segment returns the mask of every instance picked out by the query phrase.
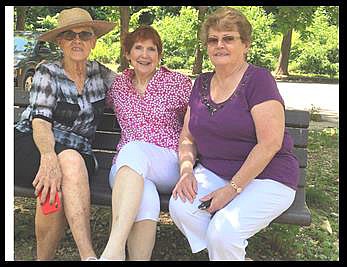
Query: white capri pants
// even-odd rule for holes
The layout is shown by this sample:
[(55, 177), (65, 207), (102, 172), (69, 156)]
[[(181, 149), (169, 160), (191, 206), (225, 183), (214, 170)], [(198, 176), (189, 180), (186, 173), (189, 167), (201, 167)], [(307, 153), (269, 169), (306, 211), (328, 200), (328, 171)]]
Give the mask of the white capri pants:
[(272, 220), (288, 209), (294, 200), (296, 191), (289, 187), (273, 180), (267, 179), (263, 180), (259, 179), (254, 179), (227, 205), (212, 216), (206, 211), (198, 210), (199, 199), (211, 192), (226, 185), (228, 182), (202, 166), (200, 163), (194, 170), (194, 174), (197, 180), (198, 186), (198, 193), (192, 204), (187, 199), (185, 203), (178, 197), (176, 201), (172, 196), (169, 203), (170, 216), (180, 230), (187, 238), (193, 253), (195, 253), (207, 248), (210, 260), (244, 260), (246, 253), (245, 249), (248, 244), (247, 239), (251, 237), (262, 229), (269, 225)]
[(173, 188), (179, 179), (179, 168), (177, 152), (171, 149), (162, 147), (142, 141), (131, 141), (122, 147), (117, 156), (115, 164), (112, 165), (109, 176), (109, 183), (112, 189), (113, 187), (117, 171), (123, 166), (127, 166), (144, 178), (144, 189), (139, 211), (136, 217), (135, 222), (148, 219), (155, 221), (159, 221), (160, 207), (160, 201), (158, 191), (161, 193), (171, 193)]

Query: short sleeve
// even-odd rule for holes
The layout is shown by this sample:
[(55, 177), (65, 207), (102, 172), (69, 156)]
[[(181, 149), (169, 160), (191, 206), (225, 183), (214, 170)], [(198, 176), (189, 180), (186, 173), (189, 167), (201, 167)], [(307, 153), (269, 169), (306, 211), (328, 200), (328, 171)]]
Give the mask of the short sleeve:
[(50, 122), (52, 122), (52, 117), (53, 111), (56, 105), (57, 99), (57, 87), (55, 82), (50, 71), (44, 64), (40, 64), (36, 70), (34, 75), (33, 80), (32, 86), (30, 92), (30, 104), (33, 108), (32, 113), (32, 118), (41, 118)]
[(246, 96), (249, 106), (249, 110), (251, 110), (253, 106), (269, 100), (276, 100), (280, 102), (284, 106), (284, 102), (281, 96), (279, 91), (275, 80), (271, 73), (267, 70), (263, 68), (259, 68), (255, 70), (252, 76), (250, 76), (250, 80), (246, 89)]

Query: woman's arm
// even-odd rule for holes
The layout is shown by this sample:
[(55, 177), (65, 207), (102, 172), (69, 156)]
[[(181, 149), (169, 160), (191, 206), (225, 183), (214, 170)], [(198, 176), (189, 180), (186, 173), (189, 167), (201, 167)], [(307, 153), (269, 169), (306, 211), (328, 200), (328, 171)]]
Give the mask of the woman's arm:
[(177, 199), (177, 194), (185, 203), (186, 197), (192, 203), (197, 193), (197, 183), (195, 178), (193, 174), (193, 169), (196, 159), (197, 152), (193, 137), (190, 132), (188, 127), (189, 123), (190, 113), (190, 109), (188, 106), (185, 116), (184, 120), (184, 124), (180, 135), (179, 144), (179, 154), (180, 175), (180, 179), (177, 183), (172, 193), (174, 198)]
[[(245, 188), (247, 184), (261, 173), (269, 163), (277, 152), (281, 149), (284, 135), (285, 118), (283, 105), (279, 101), (275, 100), (269, 100), (256, 105), (251, 110), (251, 112), (255, 126), (257, 139), (257, 143), (250, 152), (245, 161), (237, 173), (233, 176), (232, 180), (238, 187)], [(214, 198), (208, 211), (212, 213), (222, 208), (234, 198), (237, 194), (236, 189), (229, 185), (226, 186), (211, 193), (201, 199), (203, 201), (212, 198)]]
[(41, 203), (44, 203), (48, 191), (50, 191), (50, 202), (53, 203), (56, 192), (60, 191), (61, 181), (62, 175), (59, 163), (58, 158), (54, 150), (55, 142), (54, 136), (51, 127), (51, 123), (45, 120), (38, 118), (34, 118), (32, 122), (33, 134), (33, 138), (36, 145), (39, 151), (41, 156), (39, 169), (37, 174), (33, 182), (33, 186), (35, 187), (35, 192), (36, 196), (42, 189)]
[(270, 100), (254, 106), (251, 110), (251, 112), (255, 126), (257, 139), (257, 143), (250, 152), (244, 163), (232, 179), (238, 186), (244, 188), (249, 182), (260, 174), (270, 162), (274, 156), (281, 148), (283, 142), (285, 122), (284, 108), (280, 102), (275, 100)]
[(196, 144), (195, 146), (194, 140), (188, 128), (190, 115), (190, 107), (188, 107), (185, 116), (184, 120), (184, 124), (180, 135), (179, 144), (179, 157), (180, 169), (180, 173), (181, 177), (184, 173), (191, 173), (193, 172), (193, 168), (196, 160)]

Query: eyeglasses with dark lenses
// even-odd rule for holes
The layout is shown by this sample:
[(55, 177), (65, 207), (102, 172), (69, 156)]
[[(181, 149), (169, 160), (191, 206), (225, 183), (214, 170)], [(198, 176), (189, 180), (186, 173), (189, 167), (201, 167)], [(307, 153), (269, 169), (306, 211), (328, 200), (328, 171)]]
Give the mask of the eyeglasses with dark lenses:
[[(242, 38), (239, 36), (235, 36), (229, 35), (231, 36), (223, 36), (221, 39), (221, 41), (225, 44), (231, 44), (236, 40)], [(217, 46), (220, 39), (219, 39), (215, 37), (208, 37), (207, 40), (207, 44), (211, 46)]]
[(86, 31), (82, 31), (78, 33), (77, 33), (73, 31), (70, 30), (63, 32), (58, 36), (60, 36), (66, 40), (68, 40), (70, 41), (75, 39), (78, 34), (80, 40), (85, 41), (86, 41), (90, 40), (93, 36), (94, 34), (91, 32)]

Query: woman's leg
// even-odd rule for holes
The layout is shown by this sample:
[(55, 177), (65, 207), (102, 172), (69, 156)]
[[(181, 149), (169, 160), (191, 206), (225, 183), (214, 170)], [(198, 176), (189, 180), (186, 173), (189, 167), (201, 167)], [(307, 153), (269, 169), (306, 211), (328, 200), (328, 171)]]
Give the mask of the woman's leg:
[[(56, 249), (62, 237), (63, 237), (66, 224), (66, 221), (63, 209), (55, 213), (44, 215), (41, 210), (41, 206), (37, 200), (35, 219), (35, 230), (37, 245), (37, 260), (51, 260), (54, 258)], [(36, 146), (30, 133), (22, 133), (15, 129), (14, 154), (14, 159), (15, 185), (19, 185), (27, 187), (31, 187), (40, 164), (40, 154)]]
[(135, 222), (132, 228), (128, 237), (127, 244), (129, 259), (130, 261), (135, 260), (147, 260), (147, 261), (151, 259), (152, 251), (154, 247), (156, 236), (156, 228), (157, 222), (152, 220), (143, 220), (141, 221)]
[(178, 197), (176, 200), (171, 196), (169, 203), (169, 209), (170, 215), (175, 224), (186, 237), (191, 247), (192, 253), (196, 253), (206, 248), (207, 246), (206, 238), (205, 238), (207, 229), (211, 219), (211, 214), (206, 211), (197, 209), (200, 203), (199, 199), (211, 192), (225, 185), (226, 181), (222, 179), (212, 172), (203, 167), (200, 163), (198, 165), (194, 170), (194, 174), (197, 180), (198, 188), (197, 196), (191, 204), (187, 199), (185, 203)]
[(87, 169), (83, 158), (77, 151), (70, 149), (60, 152), (58, 156), (63, 175), (62, 183), (63, 201), (64, 212), (80, 254), (81, 259), (84, 260), (89, 257), (96, 257), (94, 250), (92, 246), (90, 226), (90, 193)]
[[(142, 178), (142, 188), (141, 195), (136, 195), (136, 203), (137, 208), (136, 213), (130, 213), (133, 215), (132, 220), (124, 221), (128, 226), (125, 233), (123, 229), (113, 225), (108, 243), (102, 257), (108, 259), (116, 259), (116, 257), (111, 258), (112, 254), (110, 247), (117, 245), (117, 251), (121, 251), (122, 257), (120, 259), (125, 257), (125, 248), (124, 243), (128, 240), (127, 244), (130, 260), (149, 260), (155, 243), (156, 223), (159, 219), (160, 207), (160, 200), (157, 188), (166, 192), (170, 192), (178, 178), (178, 170), (177, 157), (176, 153), (168, 149), (162, 148), (155, 145), (140, 141), (135, 141), (127, 144), (122, 148), (117, 157), (116, 163), (112, 168), (110, 174), (110, 184), (114, 191), (118, 184), (117, 181), (124, 178), (118, 173), (124, 168), (128, 168), (132, 170)], [(135, 202), (134, 196), (129, 200), (124, 201), (120, 195), (118, 202), (123, 204), (126, 211), (129, 215), (129, 201), (133, 203)], [(119, 232), (123, 233), (122, 238), (117, 240), (113, 232)], [(129, 187), (134, 189), (134, 184)], [(120, 216), (120, 221), (125, 216)], [(107, 256), (106, 252), (111, 254)]]
[(144, 181), (144, 188), (141, 203), (136, 217), (135, 222), (128, 236), (127, 245), (129, 260), (150, 260), (153, 248), (155, 243), (156, 229), (157, 222), (159, 218), (160, 208), (160, 201), (158, 192), (155, 185), (152, 181), (145, 178)]
[(39, 201), (38, 200), (36, 206), (35, 227), (35, 231), (37, 243), (37, 260), (51, 260), (54, 258), (57, 246), (58, 246), (59, 242), (64, 235), (64, 231), (66, 224), (66, 220), (64, 215), (64, 211), (65, 210), (61, 209), (57, 212), (46, 215), (43, 214), (41, 208)]
[(129, 235), (127, 245), (129, 256), (129, 260), (150, 260), (155, 243), (156, 229), (156, 222), (159, 221), (160, 207), (160, 201), (158, 191), (162, 193), (171, 193), (171, 192), (179, 177), (178, 161), (176, 152), (170, 149), (160, 147), (150, 143), (142, 142), (141, 147), (147, 158), (147, 163), (149, 167), (144, 179), (144, 191), (139, 211), (136, 218), (136, 222), (133, 227)]
[(267, 226), (290, 206), (294, 199), (295, 195), (294, 190), (280, 183), (270, 180), (260, 180), (256, 179), (249, 183), (242, 193), (236, 197), (224, 208), (217, 212), (213, 217), (210, 223), (206, 234), (207, 246), (210, 260), (245, 260), (246, 251), (245, 250), (248, 244), (246, 240)]
[(141, 201), (143, 190), (143, 178), (135, 171), (127, 166), (123, 166), (117, 172), (112, 192), (112, 226), (109, 239), (105, 249), (100, 257), (109, 260), (125, 260), (125, 247), (127, 239), (135, 220)]

